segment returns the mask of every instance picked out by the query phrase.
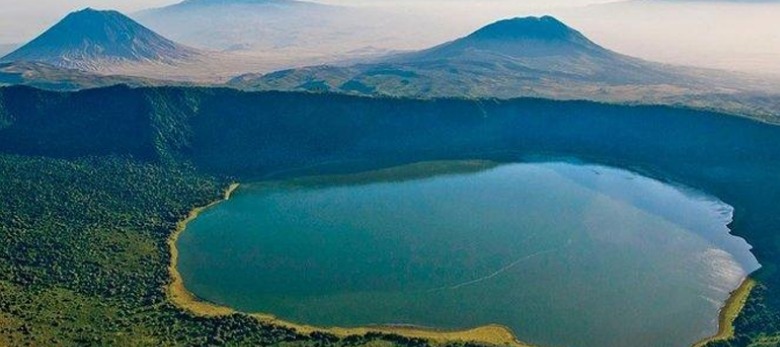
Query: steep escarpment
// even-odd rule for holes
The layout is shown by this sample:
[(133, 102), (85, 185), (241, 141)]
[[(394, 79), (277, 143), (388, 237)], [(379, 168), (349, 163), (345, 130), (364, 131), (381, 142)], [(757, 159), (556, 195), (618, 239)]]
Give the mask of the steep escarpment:
[(5, 104), (4, 98), (0, 98), (0, 129), (4, 128), (10, 125), (12, 121), (10, 117), (10, 115), (6, 109)]
[(139, 91), (123, 87), (91, 90), (82, 93), (70, 94), (50, 93), (24, 87), (3, 89), (2, 94), (7, 112), (12, 122), (2, 130), (2, 142), (5, 150), (13, 153), (29, 155), (43, 155), (68, 158), (92, 155), (122, 154), (141, 159), (151, 159), (156, 156), (150, 145), (149, 118), (144, 104), (139, 102)]
[[(762, 141), (769, 141), (777, 128), (746, 120), (711, 113), (657, 106), (620, 106), (580, 101), (554, 101), (539, 99), (520, 99), (501, 101), (454, 99), (418, 100), (356, 97), (343, 95), (272, 92), (244, 92), (228, 89), (184, 88), (131, 88), (119, 86), (71, 93), (48, 92), (22, 87), (0, 89), (0, 95), (9, 124), (2, 132), (0, 151), (69, 158), (93, 155), (125, 155), (149, 161), (187, 161), (211, 172), (234, 174), (263, 174), (275, 169), (308, 165), (329, 161), (409, 160), (453, 156), (499, 150), (521, 152), (547, 151), (576, 154), (580, 153), (640, 156), (649, 160), (662, 154), (668, 160), (687, 157), (697, 163), (714, 163), (732, 159), (746, 161), (773, 159), (775, 154), (774, 146), (761, 145)], [(744, 132), (733, 132), (732, 125), (752, 133), (751, 141), (746, 141)]]

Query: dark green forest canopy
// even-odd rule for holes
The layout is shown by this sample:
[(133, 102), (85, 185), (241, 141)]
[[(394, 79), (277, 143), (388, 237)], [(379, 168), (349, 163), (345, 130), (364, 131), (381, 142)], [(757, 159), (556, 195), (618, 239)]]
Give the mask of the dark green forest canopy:
[(735, 207), (733, 232), (747, 239), (764, 268), (755, 275), (760, 284), (737, 322), (737, 338), (725, 345), (743, 346), (769, 340), (780, 331), (780, 276), (775, 269), (780, 259), (780, 208), (773, 202), (780, 193), (780, 127), (715, 113), (656, 106), (623, 106), (577, 101), (553, 101), (537, 99), (493, 100), (363, 98), (343, 95), (269, 92), (251, 93), (227, 89), (114, 87), (69, 93), (48, 92), (24, 87), (0, 88), (0, 190), (5, 198), (0, 201), (0, 341), (78, 344), (220, 344), (226, 341), (256, 344), (333, 345), (398, 343), (412, 345), (426, 342), (376, 334), (344, 340), (325, 335), (303, 336), (287, 329), (262, 325), (242, 314), (221, 318), (198, 318), (177, 309), (164, 299), (169, 254), (165, 242), (176, 224), (190, 209), (216, 199), (228, 181), (328, 172), (355, 171), (433, 159), (483, 159), (511, 161), (537, 155), (566, 157), (638, 171), (645, 175), (706, 191)]

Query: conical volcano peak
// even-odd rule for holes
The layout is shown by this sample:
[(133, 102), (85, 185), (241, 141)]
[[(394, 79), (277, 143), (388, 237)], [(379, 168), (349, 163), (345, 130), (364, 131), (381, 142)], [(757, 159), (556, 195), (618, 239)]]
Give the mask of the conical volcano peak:
[(612, 53), (591, 41), (579, 32), (551, 16), (506, 19), (487, 25), (467, 36), (426, 50), (408, 54), (402, 54), (387, 60), (389, 62), (430, 61), (446, 59), (453, 59), (475, 61), (492, 61), (496, 59), (496, 54), (504, 57), (523, 58), (556, 57), (580, 57), (586, 55), (604, 57)]
[(128, 35), (139, 33), (148, 34), (146, 29), (119, 12), (112, 10), (97, 10), (89, 7), (82, 10), (76, 11), (69, 14), (48, 31), (51, 33), (58, 33), (63, 35), (62, 39), (82, 39), (85, 37), (100, 37), (112, 32), (115, 34)]
[(90, 70), (97, 70), (107, 63), (141, 62), (171, 63), (199, 55), (196, 50), (179, 45), (155, 33), (119, 12), (110, 10), (105, 11), (87, 8), (69, 14), (59, 22), (42, 34), (24, 46), (4, 57), (2, 61), (36, 61), (62, 67)]
[(527, 17), (502, 20), (488, 25), (478, 30), (467, 37), (467, 39), (484, 40), (503, 40), (507, 41), (518, 40), (563, 41), (581, 43), (590, 42), (582, 34), (553, 17), (549, 16), (541, 17)]
[(85, 14), (106, 12), (110, 12), (109, 10), (103, 11), (98, 10), (91, 7), (87, 7), (83, 9), (78, 11), (75, 11), (69, 14), (69, 16), (75, 15), (78, 14)]
[(75, 11), (70, 13), (66, 16), (57, 24), (58, 26), (69, 25), (77, 25), (75, 26), (90, 24), (108, 24), (128, 26), (137, 25), (133, 20), (118, 11), (112, 10), (100, 10), (88, 7), (81, 10)]
[(100, 10), (90, 7), (85, 7), (83, 9), (69, 13), (66, 17), (66, 18), (70, 17), (87, 16), (91, 15), (96, 16), (105, 15), (112, 12), (118, 13), (117, 11), (111, 10)]

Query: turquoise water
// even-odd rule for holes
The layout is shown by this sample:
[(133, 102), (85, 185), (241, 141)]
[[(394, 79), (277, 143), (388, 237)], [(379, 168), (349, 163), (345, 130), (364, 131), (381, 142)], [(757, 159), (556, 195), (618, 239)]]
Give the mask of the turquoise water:
[[(243, 311), (271, 313), (286, 320), (323, 326), (355, 326), (373, 324), (407, 324), (453, 329), (497, 323), (510, 327), (521, 340), (543, 346), (684, 346), (716, 332), (719, 307), (747, 274), (759, 267), (746, 242), (727, 233), (732, 207), (710, 197), (615, 168), (565, 163), (530, 163), (492, 166), (473, 172), (404, 180), (382, 180), (339, 178), (251, 184), (244, 184), (231, 199), (207, 210), (189, 224), (179, 240), (179, 268), (187, 288), (199, 297)], [(424, 164), (393, 171), (399, 178), (425, 170)]]

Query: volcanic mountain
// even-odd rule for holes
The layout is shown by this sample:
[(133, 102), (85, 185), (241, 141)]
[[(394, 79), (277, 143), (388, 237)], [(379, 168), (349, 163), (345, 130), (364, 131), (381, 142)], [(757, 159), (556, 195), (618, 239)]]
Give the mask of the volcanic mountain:
[(456, 67), (463, 72), (489, 73), (482, 68), (489, 67), (500, 74), (507, 74), (535, 79), (551, 79), (594, 82), (612, 84), (637, 83), (665, 83), (674, 81), (678, 76), (670, 71), (670, 67), (651, 63), (619, 54), (604, 48), (591, 41), (581, 33), (550, 16), (518, 18), (499, 21), (484, 27), (463, 38), (418, 52), (400, 55), (386, 59), (379, 63), (412, 65), (419, 66)]
[(467, 54), (477, 52), (499, 54), (514, 57), (551, 56), (563, 56), (581, 53), (599, 54), (606, 55), (610, 52), (595, 44), (579, 32), (550, 16), (518, 18), (499, 21), (486, 26), (463, 38), (414, 54), (402, 56), (404, 61), (465, 58)]
[(0, 60), (7, 62), (40, 62), (59, 67), (89, 71), (102, 71), (117, 65), (140, 64), (172, 65), (197, 58), (201, 53), (196, 50), (176, 43), (157, 34), (117, 11), (99, 11), (88, 8), (70, 14), (35, 39), (4, 57)]
[(258, 50), (263, 51), (268, 49), (300, 44), (307, 38), (303, 33), (310, 33), (316, 30), (325, 30), (335, 24), (332, 19), (338, 7), (292, 0), (187, 0), (173, 5), (141, 11), (132, 15), (140, 22), (158, 32), (180, 42), (197, 47), (220, 51), (237, 51)]
[(615, 53), (592, 42), (579, 32), (550, 16), (509, 19), (497, 22), (480, 29), (465, 37), (422, 51), (400, 54), (380, 59), (372, 63), (343, 68), (320, 66), (286, 71), (262, 76), (254, 75), (241, 76), (233, 82), (246, 87), (293, 89), (305, 89), (310, 86), (348, 92), (414, 95), (514, 97), (520, 94), (534, 94), (545, 88), (564, 89), (568, 87), (591, 88), (595, 85), (660, 84), (679, 82), (679, 76), (671, 67), (647, 62)]
[[(558, 99), (587, 99), (607, 102), (665, 104), (681, 104), (696, 107), (765, 114), (776, 113), (776, 103), (767, 102), (766, 94), (780, 91), (779, 84), (721, 71), (690, 68), (655, 63), (619, 54), (598, 45), (573, 28), (550, 16), (507, 19), (488, 25), (462, 38), (424, 50), (388, 56), (369, 63), (345, 67), (333, 66), (315, 66), (281, 71), (268, 74), (248, 74), (232, 79), (231, 85), (250, 90), (299, 90), (337, 92), (366, 95), (384, 95), (425, 98), (438, 97), (511, 98), (519, 97), (538, 97)], [(758, 105), (756, 95), (761, 95)]]
[[(417, 21), (421, 15), (371, 6), (351, 6), (292, 0), (187, 0), (168, 6), (140, 11), (130, 16), (155, 31), (177, 42), (194, 47), (207, 50), (253, 57), (263, 61), (271, 67), (266, 72), (289, 68), (347, 61), (364, 61), (396, 52), (427, 46), (434, 42), (419, 36), (419, 28), (409, 25), (410, 21)], [(260, 71), (243, 69), (243, 73)]]

